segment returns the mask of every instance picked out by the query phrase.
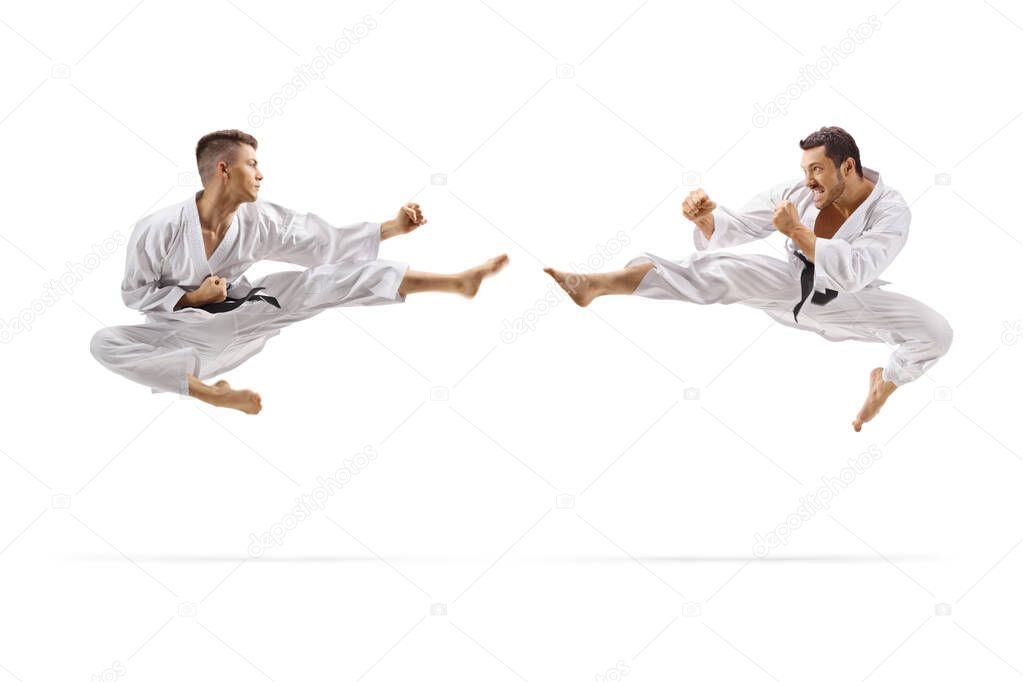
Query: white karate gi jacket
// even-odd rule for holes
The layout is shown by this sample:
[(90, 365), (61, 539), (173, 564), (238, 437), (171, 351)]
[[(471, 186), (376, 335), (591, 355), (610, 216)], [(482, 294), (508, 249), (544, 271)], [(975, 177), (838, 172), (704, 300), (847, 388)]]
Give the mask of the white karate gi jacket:
[[(831, 239), (817, 239), (815, 246), (815, 291), (835, 290), (841, 293), (852, 293), (868, 288), (890, 283), (878, 277), (890, 265), (907, 241), (911, 216), (909, 207), (899, 192), (884, 185), (878, 171), (863, 168), (864, 177), (876, 185), (867, 198), (847, 219)], [(795, 205), (803, 225), (813, 231), (819, 211), (813, 204), (813, 193), (802, 179), (778, 185), (756, 196), (738, 211), (719, 206), (713, 211), (715, 227), (711, 239), (707, 239), (698, 227), (694, 228), (694, 240), (697, 250), (707, 250), (731, 247), (768, 236), (776, 232), (773, 222), (774, 209), (779, 201), (789, 200)], [(786, 244), (796, 283), (804, 265), (795, 255), (796, 245), (788, 238)]]
[[(213, 274), (228, 279), (228, 296), (243, 297), (253, 287), (243, 274), (254, 263), (263, 260), (275, 260), (311, 267), (338, 262), (359, 252), (375, 252), (376, 246), (365, 240), (378, 239), (379, 224), (362, 222), (347, 227), (376, 225), (376, 230), (346, 230), (335, 227), (313, 213), (300, 213), (269, 202), (257, 201), (240, 204), (229, 229), (213, 254), (207, 260), (195, 194), (192, 198), (162, 209), (142, 219), (135, 225), (127, 247), (126, 267), (121, 289), (124, 303), (156, 320), (197, 318), (206, 318), (214, 314), (197, 308), (173, 309), (184, 294), (198, 287), (207, 276)], [(273, 296), (275, 292), (267, 290), (259, 293)], [(367, 242), (353, 243), (353, 239)]]

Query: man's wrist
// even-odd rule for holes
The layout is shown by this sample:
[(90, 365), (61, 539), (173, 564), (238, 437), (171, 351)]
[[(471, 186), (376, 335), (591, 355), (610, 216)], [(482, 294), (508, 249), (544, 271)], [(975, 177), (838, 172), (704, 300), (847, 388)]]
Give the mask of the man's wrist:
[(815, 256), (815, 243), (817, 238), (813, 231), (800, 224), (790, 232), (789, 236), (806, 256), (809, 260), (813, 261)]
[(178, 309), (188, 307), (195, 307), (202, 304), (198, 299), (196, 291), (185, 292), (174, 309)]
[(396, 231), (396, 221), (393, 219), (380, 223), (381, 239), (385, 239), (395, 235)]
[(715, 227), (713, 214), (709, 214), (697, 219), (694, 222), (705, 238), (709, 239), (712, 237)]

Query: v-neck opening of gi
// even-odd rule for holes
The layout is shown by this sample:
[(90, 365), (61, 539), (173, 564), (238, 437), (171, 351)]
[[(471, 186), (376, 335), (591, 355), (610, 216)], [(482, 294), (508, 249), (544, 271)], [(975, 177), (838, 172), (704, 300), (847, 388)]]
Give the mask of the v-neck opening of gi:
[(190, 203), (194, 239), (197, 248), (199, 249), (197, 253), (202, 265), (212, 274), (216, 274), (213, 267), (214, 263), (221, 259), (222, 254), (236, 238), (239, 218), (237, 210), (229, 227), (213, 252), (207, 257), (205, 242), (203, 235), (201, 221), (198, 210), (197, 202), (200, 193), (197, 192)]
[[(832, 240), (839, 239), (843, 232), (847, 232), (855, 216), (859, 221), (861, 209), (865, 213), (868, 206), (875, 202), (878, 196), (875, 196), (881, 183), (881, 178), (880, 174), (872, 169), (864, 168), (864, 177), (870, 171), (876, 178), (870, 181), (875, 185), (866, 199), (846, 218), (838, 229), (831, 237), (826, 239)], [(811, 204), (810, 211), (812, 211), (812, 219), (807, 221), (813, 224), (812, 230), (816, 236), (816, 221), (822, 211)], [(793, 251), (798, 251), (802, 253), (795, 245), (795, 242), (789, 239), (793, 245)]]
[(869, 206), (876, 202), (879, 192), (879, 187), (881, 184), (881, 178), (879, 173), (871, 169), (864, 168), (864, 177), (866, 177), (868, 171), (874, 174), (875, 179), (871, 180), (874, 186), (868, 195), (846, 219), (835, 233), (830, 239), (836, 239), (852, 222), (854, 215), (861, 223), (863, 214), (865, 214)]

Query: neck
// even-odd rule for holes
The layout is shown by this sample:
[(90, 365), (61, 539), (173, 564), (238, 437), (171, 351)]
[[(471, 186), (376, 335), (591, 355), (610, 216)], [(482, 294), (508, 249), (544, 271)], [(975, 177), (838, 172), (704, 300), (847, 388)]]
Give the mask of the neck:
[(229, 229), (240, 202), (204, 189), (197, 200), (197, 208), (202, 228), (213, 232), (219, 235), (223, 234)]
[(870, 194), (874, 187), (874, 183), (863, 177), (853, 174), (853, 179), (846, 182), (846, 188), (841, 197), (835, 200), (833, 204), (838, 211), (846, 218), (862, 204)]

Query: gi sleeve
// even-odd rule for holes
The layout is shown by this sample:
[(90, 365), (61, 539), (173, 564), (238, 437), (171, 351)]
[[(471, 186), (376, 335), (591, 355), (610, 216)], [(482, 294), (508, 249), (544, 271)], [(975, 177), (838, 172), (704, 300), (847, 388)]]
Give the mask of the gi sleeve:
[(380, 235), (380, 223), (362, 222), (340, 227), (335, 227), (314, 213), (300, 213), (269, 202), (259, 202), (259, 221), (268, 241), (264, 258), (311, 267), (348, 261), (375, 260), (379, 251)]
[[(837, 285), (839, 292), (852, 293), (861, 290), (879, 277), (906, 244), (911, 216), (909, 208), (903, 202), (882, 208), (868, 219), (868, 225), (861, 235), (849, 242), (837, 239), (817, 239), (815, 243), (815, 273), (817, 277), (825, 276)], [(815, 288), (824, 289), (822, 285), (815, 283)]]
[(140, 223), (134, 229), (127, 247), (125, 272), (121, 288), (122, 299), (126, 306), (141, 312), (159, 311), (164, 312), (172, 312), (176, 304), (188, 290), (179, 286), (164, 284), (161, 280), (160, 267), (167, 254), (171, 237), (170, 230), (160, 230)]
[(770, 236), (776, 231), (773, 225), (774, 208), (784, 195), (784, 187), (776, 187), (759, 194), (746, 203), (739, 212), (720, 206), (714, 209), (714, 231), (708, 240), (699, 228), (694, 226), (694, 244), (698, 250), (711, 250), (731, 247)]

